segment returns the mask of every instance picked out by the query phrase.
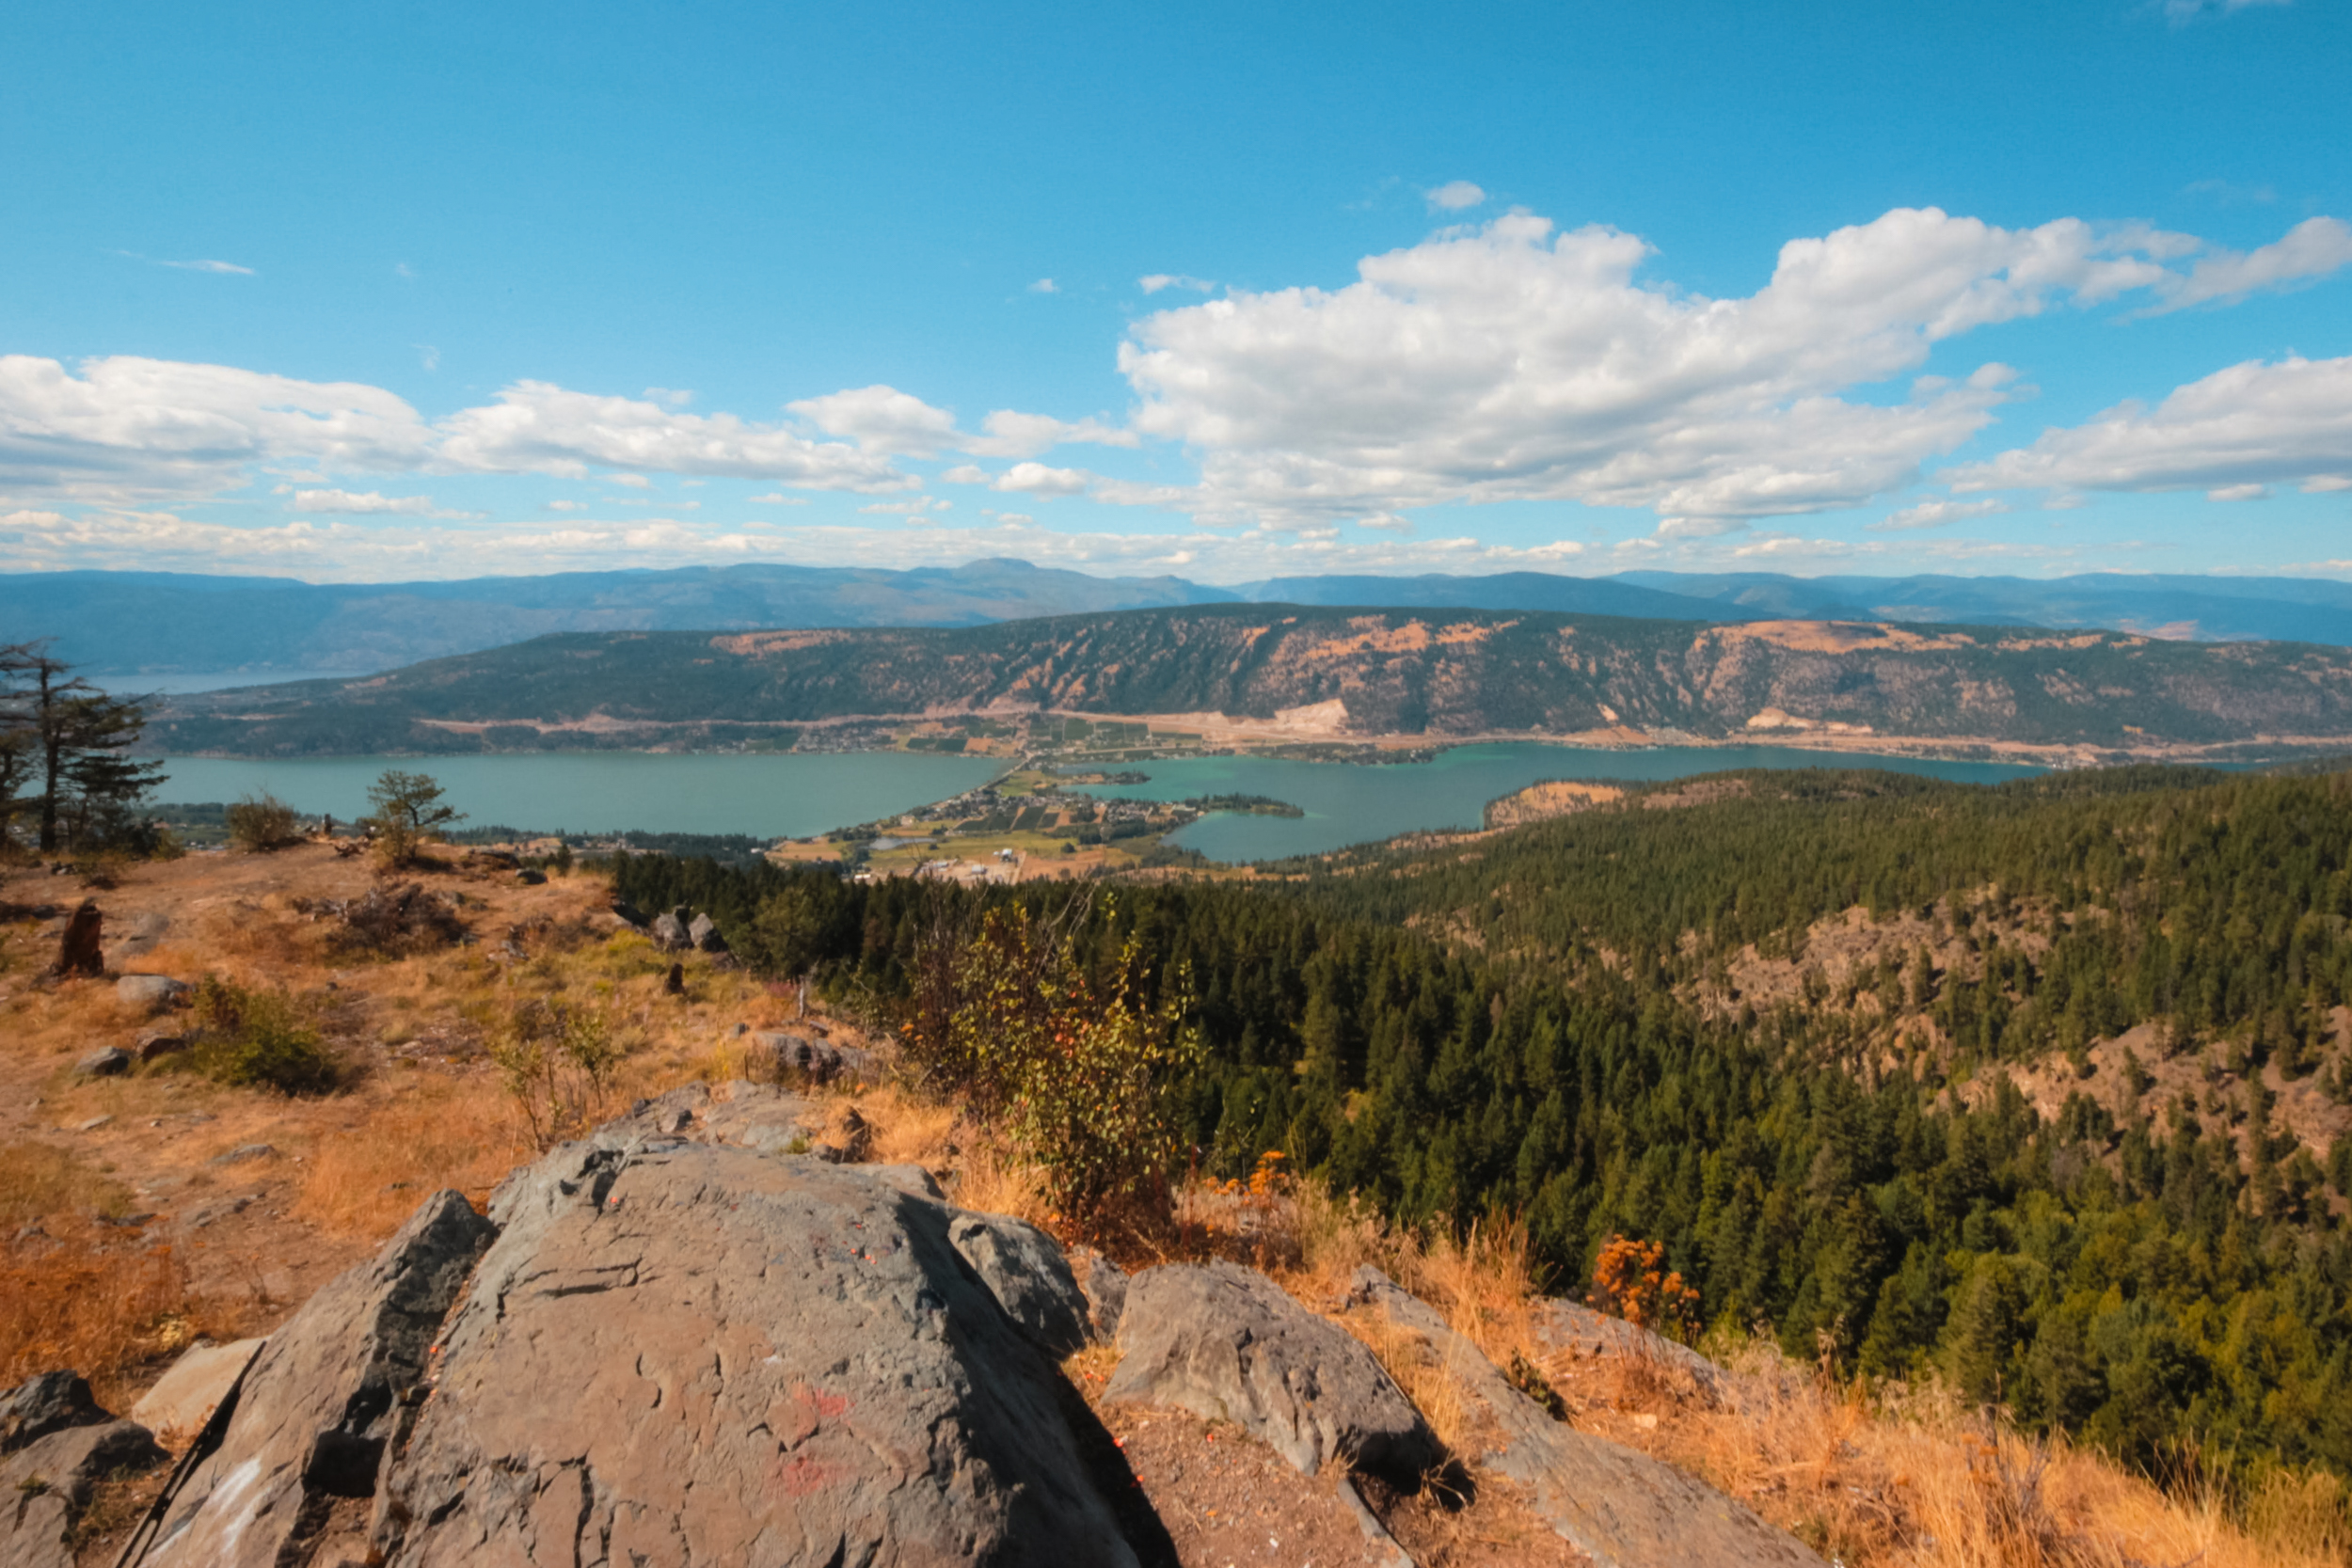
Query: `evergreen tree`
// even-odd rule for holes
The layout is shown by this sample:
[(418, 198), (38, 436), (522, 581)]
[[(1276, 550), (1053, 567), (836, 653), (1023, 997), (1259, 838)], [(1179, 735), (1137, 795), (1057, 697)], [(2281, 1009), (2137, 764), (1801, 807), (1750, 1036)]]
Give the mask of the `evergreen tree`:
[(71, 673), (72, 667), (50, 656), (45, 640), (0, 648), (0, 811), (12, 817), (13, 795), (37, 782), (35, 845), (44, 853), (123, 841), (135, 833), (133, 811), (162, 775), (162, 764), (133, 761), (127, 753), (142, 734), (148, 716), (140, 702), (110, 696)]

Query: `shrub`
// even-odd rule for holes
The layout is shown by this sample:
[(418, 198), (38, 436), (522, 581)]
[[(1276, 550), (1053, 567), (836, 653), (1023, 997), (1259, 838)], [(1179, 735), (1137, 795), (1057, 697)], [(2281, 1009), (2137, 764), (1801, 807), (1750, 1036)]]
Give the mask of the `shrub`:
[(1200, 1052), (1197, 1031), (1181, 1022), (1186, 1005), (1181, 985), (1153, 1006), (1136, 998), (1139, 949), (1131, 936), (1101, 982), (1087, 973), (1076, 940), (1087, 911), (1083, 897), (1049, 919), (1011, 906), (986, 911), (975, 933), (941, 925), (916, 965), (914, 1008), (905, 1030), (909, 1055), (943, 1087), (962, 1091), (984, 1119), (996, 1121), (1019, 1153), (1039, 1167), (1055, 1214), (1083, 1232), (1127, 1219), (1164, 1224), (1172, 1208), (1170, 1177), (1183, 1149), (1170, 1090)]
[(194, 1069), (225, 1085), (266, 1087), (288, 1095), (326, 1093), (338, 1086), (342, 1073), (335, 1057), (285, 995), (250, 990), (216, 976), (208, 976), (198, 985), (194, 1000), (195, 1018), (203, 1030), (202, 1041), (184, 1058)]
[(1596, 1261), (1588, 1298), (1590, 1306), (1634, 1324), (1688, 1340), (1695, 1327), (1698, 1292), (1685, 1283), (1678, 1273), (1666, 1271), (1661, 1244), (1613, 1237), (1603, 1246)]
[(265, 791), (257, 797), (249, 795), (226, 807), (224, 817), (229, 839), (237, 848), (250, 852), (268, 851), (297, 841), (297, 816), (294, 808)]
[(492, 1035), (487, 1051), (522, 1115), (534, 1146), (541, 1151), (589, 1130), (606, 1117), (612, 1074), (624, 1053), (604, 1013), (542, 999), (516, 1006)]
[(373, 832), (377, 854), (389, 865), (402, 865), (413, 861), (423, 845), (440, 838), (442, 829), (464, 819), (464, 814), (442, 802), (442, 786), (429, 775), (389, 769), (369, 789), (369, 800), (375, 810), (363, 821)]

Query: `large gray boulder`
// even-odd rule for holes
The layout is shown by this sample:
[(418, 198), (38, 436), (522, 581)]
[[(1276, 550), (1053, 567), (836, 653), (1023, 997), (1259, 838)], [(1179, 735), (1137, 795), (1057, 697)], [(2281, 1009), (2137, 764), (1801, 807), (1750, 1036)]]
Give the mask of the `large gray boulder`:
[(1058, 1243), (1035, 1225), (1009, 1216), (966, 1212), (954, 1215), (948, 1232), (951, 1243), (1016, 1324), (1057, 1360), (1082, 1348), (1090, 1340), (1089, 1302)]
[(1081, 1454), (1056, 1370), (1008, 1317), (949, 1241), (952, 1211), (850, 1167), (663, 1137), (607, 1135), (559, 1148), (501, 1188), (491, 1208), (501, 1231), (446, 1331), (436, 1387), (385, 1486), (374, 1544), (391, 1568), (483, 1563), (858, 1564), (1007, 1563), (1132, 1564), (1136, 1560)]
[(217, 1449), (189, 1474), (143, 1563), (161, 1568), (265, 1568), (307, 1560), (306, 1546), (325, 1527), (336, 1499), (373, 1497), (383, 1455), (414, 1413), (407, 1398), (426, 1375), (427, 1353), (464, 1281), (493, 1236), (492, 1228), (453, 1191), (429, 1198), (376, 1257), (330, 1282), (268, 1340), (250, 1367)]
[(121, 1473), (144, 1471), (168, 1459), (146, 1428), (135, 1422), (116, 1419), (95, 1403), (85, 1379), (67, 1370), (40, 1375), (0, 1397), (0, 1563), (9, 1568), (72, 1568), (72, 1536), (98, 1482)]
[(1341, 1328), (1306, 1309), (1264, 1275), (1223, 1261), (1204, 1265), (1169, 1265), (1145, 1271), (1129, 1280), (1117, 1338), (1122, 1356), (1104, 1393), (1111, 1401), (1167, 1405), (1233, 1423), (1271, 1446), (1302, 1473), (1312, 1475), (1333, 1458), (1409, 1492), (1446, 1457), (1430, 1427), (1366, 1347)]
[(651, 935), (658, 945), (667, 951), (685, 951), (692, 946), (690, 911), (684, 905), (658, 916), (652, 921)]
[(1646, 1568), (1662, 1563), (1708, 1564), (1709, 1568), (1828, 1568), (1816, 1554), (1738, 1502), (1683, 1472), (1648, 1456), (1559, 1422), (1519, 1389), (1470, 1340), (1450, 1328), (1440, 1314), (1368, 1265), (1358, 1271), (1349, 1298), (1353, 1308), (1379, 1313), (1419, 1340), (1419, 1353), (1447, 1370), (1473, 1408), (1472, 1428), (1488, 1435), (1489, 1446), (1477, 1462), (1518, 1485), (1535, 1514), (1601, 1568)]
[(181, 1003), (191, 994), (192, 989), (188, 983), (170, 976), (142, 974), (123, 975), (117, 980), (115, 990), (118, 1000), (124, 1007), (146, 1013), (158, 1012)]
[(708, 954), (726, 954), (731, 950), (710, 916), (707, 914), (696, 914), (689, 924), (687, 932), (689, 940), (695, 949)]

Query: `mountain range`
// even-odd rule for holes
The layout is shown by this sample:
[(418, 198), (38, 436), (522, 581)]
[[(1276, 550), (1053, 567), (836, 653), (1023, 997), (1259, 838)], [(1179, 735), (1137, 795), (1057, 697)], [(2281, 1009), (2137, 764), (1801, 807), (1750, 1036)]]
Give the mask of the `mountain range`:
[(366, 677), (222, 691), (173, 700), (150, 726), (149, 744), (165, 752), (300, 754), (737, 744), (758, 740), (761, 728), (852, 720), (1060, 712), (1163, 719), (1186, 729), (1230, 719), (1278, 722), (1300, 737), (1621, 735), (1626, 739), (1832, 736), (2114, 753), (2225, 755), (2352, 746), (2352, 651), (2295, 642), (2185, 642), (2122, 633), (1788, 620), (1731, 624), (1485, 610), (1407, 610), (1229, 604), (1057, 616), (971, 627), (561, 633)]
[(98, 675), (129, 676), (242, 671), (259, 681), (385, 670), (559, 632), (972, 626), (1053, 615), (1229, 602), (1534, 611), (1707, 622), (1802, 619), (2107, 628), (2185, 641), (2282, 640), (2352, 646), (2352, 585), (2326, 579), (2095, 574), (2047, 579), (1943, 577), (1799, 578), (1770, 574), (1705, 575), (1643, 571), (1592, 578), (1532, 572), (1476, 577), (1304, 576), (1220, 588), (1172, 578), (1101, 578), (1005, 559), (950, 567), (826, 568), (771, 563), (374, 584), (314, 584), (285, 578), (97, 571), (0, 575), (0, 643), (54, 637), (56, 655)]

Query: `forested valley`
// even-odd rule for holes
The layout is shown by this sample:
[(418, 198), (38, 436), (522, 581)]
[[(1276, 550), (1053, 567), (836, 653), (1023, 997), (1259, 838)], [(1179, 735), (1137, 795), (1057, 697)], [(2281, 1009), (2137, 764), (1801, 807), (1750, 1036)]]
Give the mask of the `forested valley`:
[[(1130, 962), (1145, 993), (1182, 998), (1204, 1048), (1179, 1094), (1202, 1174), (1240, 1178), (1275, 1148), (1304, 1177), (1422, 1227), (1522, 1222), (1556, 1290), (1575, 1291), (1611, 1237), (1654, 1240), (1699, 1294), (1703, 1322), (1760, 1330), (1848, 1377), (1937, 1377), (2035, 1427), (2062, 1429), (2162, 1475), (2274, 1460), (2352, 1470), (2352, 1123), (2345, 1006), (2352, 992), (2352, 772), (2255, 775), (2143, 767), (1979, 788), (1868, 771), (1725, 775), (1638, 790), (1608, 805), (1505, 832), (1444, 836), (1272, 868), (1275, 877), (1129, 884), (1089, 893), (1078, 941), (1102, 969)], [(991, 901), (1064, 908), (1070, 888), (970, 889), (632, 855), (618, 863), (617, 892), (644, 906), (707, 909), (745, 961), (886, 1019), (906, 1008), (924, 945)]]

